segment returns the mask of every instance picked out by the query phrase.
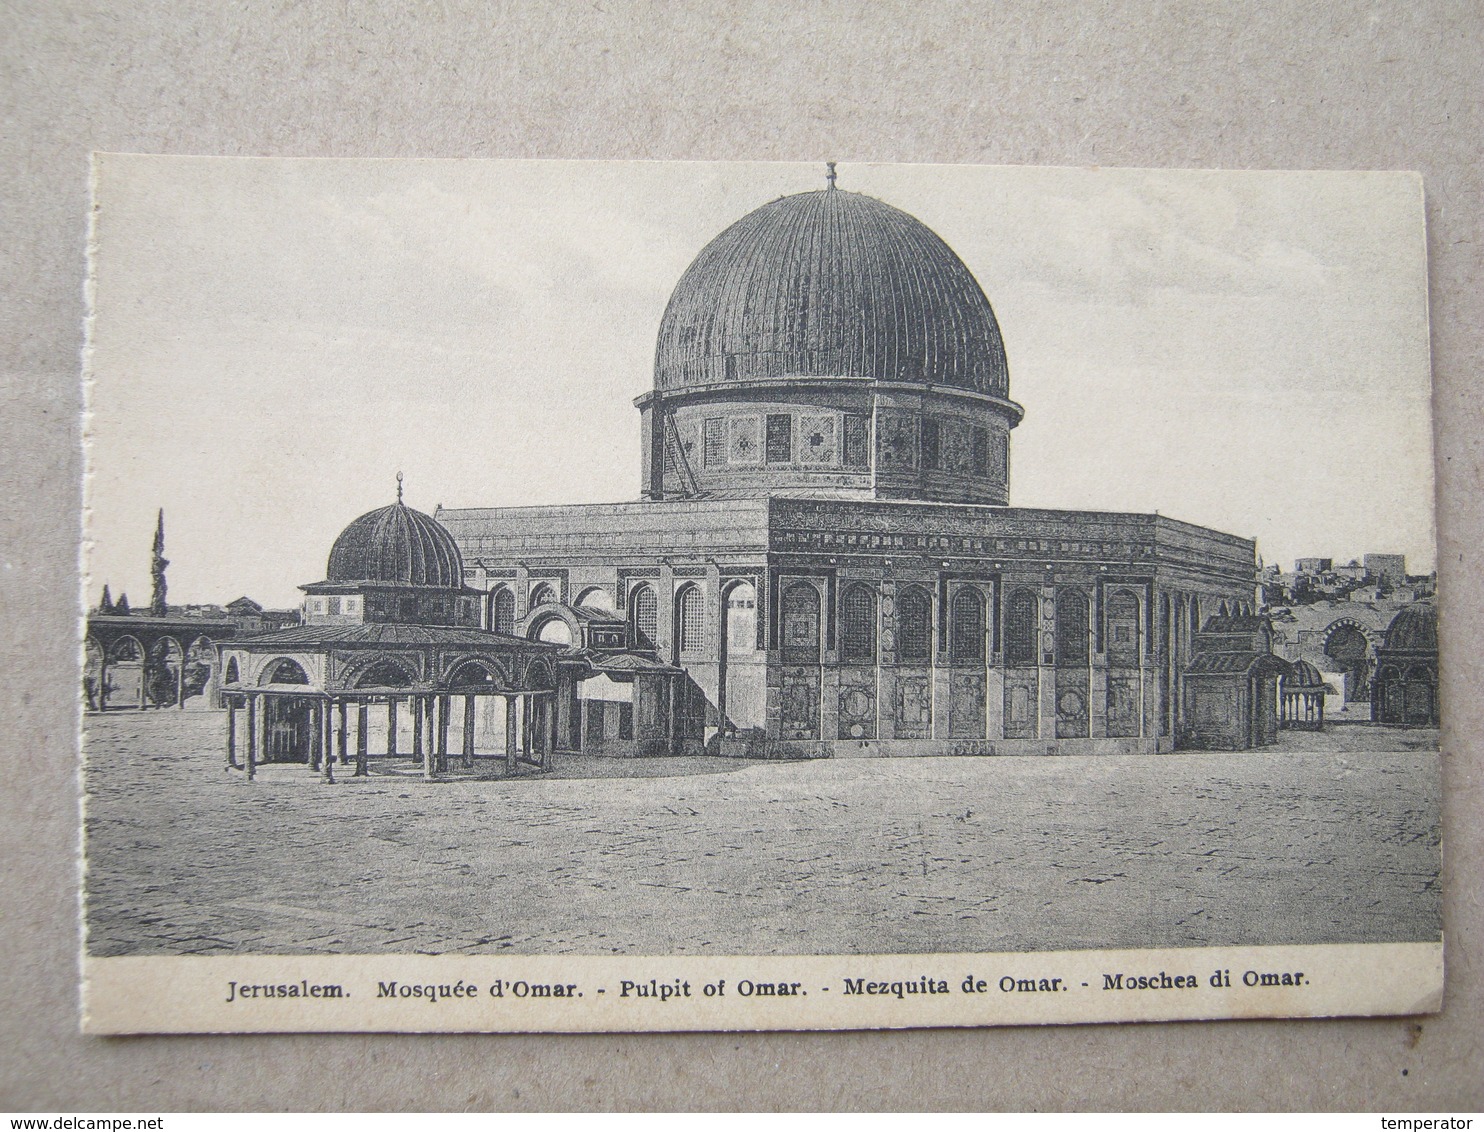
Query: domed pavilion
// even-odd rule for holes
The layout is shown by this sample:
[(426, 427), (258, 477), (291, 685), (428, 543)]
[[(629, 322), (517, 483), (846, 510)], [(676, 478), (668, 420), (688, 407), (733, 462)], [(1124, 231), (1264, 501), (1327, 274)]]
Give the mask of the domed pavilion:
[(631, 686), (612, 673), (584, 681), (558, 702), (557, 749), (609, 754), (696, 753), (781, 757), (1166, 751), (1200, 737), (1231, 735), (1236, 747), (1271, 741), (1277, 730), (1276, 696), (1252, 697), (1252, 672), (1197, 662), (1203, 625), (1222, 608), (1247, 608), (1255, 597), (1256, 555), (1253, 541), (1157, 515), (1010, 507), (1010, 436), (1023, 414), (1011, 396), (1006, 344), (981, 280), (939, 233), (893, 204), (837, 187), (832, 166), (825, 187), (765, 202), (713, 237), (678, 279), (657, 331), (652, 388), (635, 401), (641, 417), (640, 501), (616, 504), (439, 510), (433, 517), (453, 535), (487, 627), (529, 639), (565, 640), (595, 622), (624, 637), (628, 656), (679, 668), (666, 745), (646, 739)]
[(1380, 723), (1419, 727), (1439, 727), (1438, 684), (1438, 647), (1436, 606), (1430, 601), (1420, 601), (1402, 608), (1390, 622), (1381, 645), (1376, 648), (1376, 672), (1372, 686), (1373, 720)]
[[(345, 528), (332, 547), (324, 580), (306, 585), (301, 626), (232, 640), (222, 646), (223, 694), (228, 711), (227, 761), (252, 777), (259, 762), (303, 762), (332, 781), (334, 763), (349, 764), (353, 754), (356, 776), (366, 775), (371, 758), (411, 758), (429, 778), (450, 770), (450, 751), (458, 751), (462, 769), (474, 769), (476, 759), (503, 759), (507, 773), (522, 765), (545, 767), (556, 744), (557, 701), (608, 662), (625, 668), (623, 658), (598, 657), (580, 650), (481, 627), (482, 593), (465, 585), (462, 553), (446, 528), (403, 502), (399, 474), (397, 502), (362, 515)], [(639, 665), (656, 685), (650, 696), (668, 702), (671, 670), (639, 657)]]

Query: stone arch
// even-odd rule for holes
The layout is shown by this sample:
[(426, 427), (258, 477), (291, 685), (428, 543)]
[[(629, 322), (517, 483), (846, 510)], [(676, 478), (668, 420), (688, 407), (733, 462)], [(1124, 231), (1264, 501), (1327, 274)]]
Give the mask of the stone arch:
[(472, 690), (505, 690), (509, 685), (508, 672), (500, 665), (491, 659), (480, 657), (460, 657), (451, 662), (446, 668), (442, 682), (445, 687), (453, 691)]
[(1344, 675), (1343, 695), (1347, 704), (1370, 699), (1370, 682), (1374, 665), (1373, 642), (1363, 626), (1353, 618), (1343, 617), (1333, 622), (1326, 628), (1322, 650), (1332, 669)]
[(388, 655), (377, 655), (364, 660), (354, 671), (348, 683), (357, 688), (409, 688), (416, 682), (416, 675), (401, 658)]
[(537, 657), (530, 660), (526, 665), (524, 671), (524, 679), (527, 689), (545, 690), (555, 688), (556, 681), (554, 669), (552, 663), (545, 658)]
[(145, 694), (149, 702), (158, 707), (177, 705), (186, 662), (186, 652), (179, 639), (169, 634), (162, 634), (151, 643), (144, 671)]
[(125, 634), (116, 638), (111, 642), (106, 651), (106, 659), (110, 664), (125, 663), (141, 663), (145, 658), (145, 651), (139, 639), (131, 634)]
[(310, 680), (307, 670), (295, 659), (288, 657), (277, 657), (269, 660), (262, 668), (259, 683), (262, 686), (273, 684), (300, 685), (308, 685)]
[(151, 659), (183, 662), (185, 655), (185, 650), (179, 639), (170, 634), (165, 634), (156, 638), (150, 647)]
[(99, 710), (103, 709), (106, 693), (105, 683), (107, 672), (106, 650), (92, 633), (85, 635), (82, 689), (87, 710)]
[(530, 640), (560, 645), (570, 645), (581, 640), (580, 631), (570, 613), (561, 607), (537, 608), (529, 617), (525, 636)]
[(86, 672), (100, 674), (106, 661), (106, 651), (103, 646), (93, 634), (86, 634), (84, 645), (84, 667)]
[(240, 665), (236, 656), (230, 656), (225, 669), (224, 678), (224, 682), (230, 684), (237, 684), (241, 682)]
[(542, 582), (537, 584), (531, 589), (528, 606), (532, 611), (546, 604), (555, 604), (558, 600), (557, 591), (550, 583)]
[(607, 587), (599, 585), (587, 587), (581, 591), (577, 597), (575, 605), (605, 611), (614, 611), (613, 596)]
[(204, 635), (199, 635), (190, 641), (185, 654), (185, 667), (183, 685), (185, 698), (206, 694), (219, 668), (220, 661), (217, 647), (213, 641)]

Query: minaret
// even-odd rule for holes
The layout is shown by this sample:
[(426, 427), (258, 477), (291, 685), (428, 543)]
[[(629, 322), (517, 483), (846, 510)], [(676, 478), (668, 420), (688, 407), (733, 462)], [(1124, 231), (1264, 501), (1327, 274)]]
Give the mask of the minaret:
[(163, 509), (158, 513), (157, 526), (154, 538), (151, 563), (152, 593), (150, 612), (152, 616), (166, 616), (167, 612), (166, 596), (167, 588), (165, 573), (169, 561), (163, 557), (164, 542)]

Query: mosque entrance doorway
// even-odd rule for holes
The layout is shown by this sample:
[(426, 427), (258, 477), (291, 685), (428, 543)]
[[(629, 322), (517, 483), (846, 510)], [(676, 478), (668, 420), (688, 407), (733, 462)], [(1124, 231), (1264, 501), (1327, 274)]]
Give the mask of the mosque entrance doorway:
[(757, 650), (757, 603), (755, 586), (749, 582), (738, 582), (725, 591), (721, 659), (722, 671), (720, 705), (724, 730), (735, 733), (765, 727), (766, 666), (763, 655)]

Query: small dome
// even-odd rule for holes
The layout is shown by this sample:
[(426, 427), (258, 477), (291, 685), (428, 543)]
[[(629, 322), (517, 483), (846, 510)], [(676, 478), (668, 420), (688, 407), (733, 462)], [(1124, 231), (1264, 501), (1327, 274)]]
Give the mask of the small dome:
[(1405, 607), (1393, 618), (1386, 631), (1384, 648), (1391, 650), (1420, 651), (1434, 652), (1438, 649), (1436, 609), (1432, 602), (1420, 602)]
[(462, 559), (451, 534), (432, 517), (403, 505), (400, 499), (396, 503), (364, 514), (347, 526), (334, 543), (327, 566), (327, 582), (360, 582), (452, 588), (462, 587)]
[(1285, 679), (1285, 687), (1291, 690), (1306, 688), (1317, 688), (1324, 687), (1326, 683), (1320, 670), (1311, 662), (1301, 659), (1291, 664), (1292, 674)]
[(663, 392), (749, 380), (786, 377), (850, 377), (941, 385), (1006, 399), (1009, 382), (1002, 337), (990, 303), (969, 269), (936, 233), (907, 213), (871, 197), (834, 188), (782, 197), (749, 213), (717, 236), (703, 249), (678, 282), (663, 317), (657, 343), (654, 386)]

